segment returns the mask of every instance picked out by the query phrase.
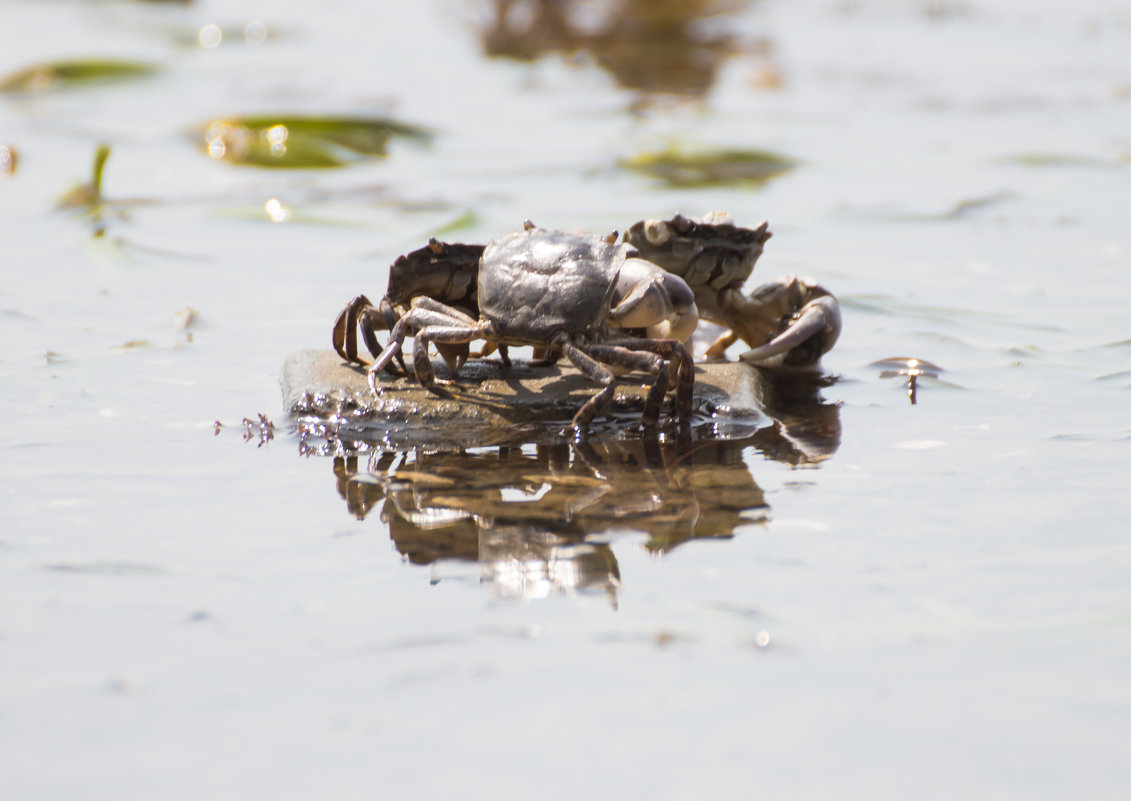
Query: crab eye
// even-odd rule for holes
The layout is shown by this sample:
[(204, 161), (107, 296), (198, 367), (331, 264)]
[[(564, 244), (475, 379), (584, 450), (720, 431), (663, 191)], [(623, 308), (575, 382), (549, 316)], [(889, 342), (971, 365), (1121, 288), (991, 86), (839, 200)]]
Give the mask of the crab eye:
[(645, 223), (644, 230), (645, 236), (650, 245), (659, 246), (666, 244), (670, 239), (672, 235), (672, 231), (670, 226), (666, 222), (658, 220), (650, 220)]

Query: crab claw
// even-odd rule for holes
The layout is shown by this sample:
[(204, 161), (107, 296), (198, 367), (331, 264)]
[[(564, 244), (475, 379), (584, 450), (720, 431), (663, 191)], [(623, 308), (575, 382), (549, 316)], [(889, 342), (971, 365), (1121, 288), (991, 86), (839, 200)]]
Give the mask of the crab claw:
[(373, 308), (371, 303), (365, 295), (358, 295), (345, 306), (335, 319), (332, 332), (332, 343), (335, 351), (344, 359), (350, 362), (363, 364), (367, 363), (358, 357), (356, 330), (360, 315), (365, 309)]
[[(333, 326), (332, 341), (334, 349), (345, 361), (365, 366), (370, 362), (358, 355), (358, 331), (372, 356), (379, 357), (382, 353), (383, 349), (375, 333), (380, 330), (391, 330), (400, 317), (387, 297), (382, 299), (376, 307), (363, 295), (358, 295), (338, 315)], [(403, 370), (403, 358), (398, 354), (397, 358)], [(396, 374), (395, 368), (391, 367), (385, 368), (391, 373)]]
[(812, 298), (787, 320), (784, 330), (764, 345), (747, 351), (739, 355), (740, 360), (760, 366), (813, 366), (835, 345), (842, 328), (842, 321), (839, 304), (833, 296), (817, 285), (805, 282), (806, 295), (824, 293)]
[(388, 370), (390, 366), (390, 361), (395, 357), (403, 363), (401, 352), (404, 336), (404, 326), (399, 322), (393, 329), (393, 335), (388, 347), (376, 355), (376, 358), (367, 371), (367, 378), (369, 386), (374, 394), (379, 394), (378, 379), (379, 373), (383, 370)]
[(621, 328), (643, 328), (650, 339), (674, 339), (684, 342), (690, 339), (698, 324), (699, 316), (693, 292), (684, 280), (648, 261), (637, 258), (627, 258), (621, 268), (614, 296), (614, 305), (608, 317)]

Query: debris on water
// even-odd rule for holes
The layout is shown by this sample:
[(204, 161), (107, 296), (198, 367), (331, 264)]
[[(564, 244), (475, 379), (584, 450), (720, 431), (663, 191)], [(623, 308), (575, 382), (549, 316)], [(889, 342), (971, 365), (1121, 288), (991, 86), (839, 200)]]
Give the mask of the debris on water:
[(275, 428), (274, 423), (269, 420), (265, 414), (259, 413), (256, 420), (245, 417), (241, 420), (245, 430), (243, 438), (246, 443), (254, 440), (258, 441), (257, 447), (261, 447), (274, 439), (274, 434)]
[[(241, 420), (239, 425), (243, 428), (242, 438), (244, 442), (256, 442), (258, 447), (262, 447), (275, 438), (275, 424), (264, 413), (258, 413), (254, 418), (245, 416)], [(228, 426), (217, 418), (211, 423), (213, 435), (217, 436)]]
[(74, 563), (56, 563), (44, 565), (42, 569), (56, 572), (104, 575), (157, 575), (166, 572), (155, 566), (140, 563), (122, 562), (100, 562)]
[(138, 339), (134, 340), (130, 340), (114, 347), (114, 350), (119, 351), (125, 351), (153, 347), (153, 345), (150, 341), (142, 339)]
[(190, 306), (186, 306), (174, 314), (174, 324), (177, 331), (184, 332), (188, 330), (190, 326), (193, 326), (197, 319), (197, 311)]
[(11, 175), (15, 173), (18, 165), (18, 152), (14, 146), (8, 145), (0, 145), (0, 174)]
[[(1122, 382), (1131, 380), (1131, 370), (1120, 371), (1106, 374), (1096, 377), (1096, 381), (1120, 381)], [(1127, 383), (1126, 386), (1131, 386), (1131, 383)]]
[(942, 215), (942, 219), (956, 219), (975, 213), (1013, 198), (1013, 193), (1003, 191), (980, 196), (965, 198), (959, 200), (946, 212)]
[(663, 649), (676, 644), (693, 641), (693, 638), (684, 635), (680, 633), (668, 630), (660, 630), (655, 633), (653, 637), (653, 642), (658, 648)]
[(1076, 153), (1054, 152), (1023, 152), (1004, 157), (999, 160), (1003, 163), (1033, 168), (1074, 167), (1101, 168), (1122, 166), (1122, 161), (1090, 155)]
[[(103, 237), (107, 231), (107, 212), (111, 213), (115, 218), (125, 219), (129, 210), (135, 207), (155, 204), (161, 202), (151, 198), (127, 198), (107, 199), (103, 191), (104, 172), (111, 152), (110, 146), (100, 142), (95, 148), (89, 181), (74, 185), (62, 194), (56, 202), (56, 209), (76, 215), (88, 221), (92, 228), (92, 235), (96, 238)], [(127, 247), (161, 256), (183, 258), (183, 254), (138, 246), (121, 237), (106, 237), (115, 248), (123, 249)]]
[(895, 222), (949, 222), (975, 216), (1015, 198), (1013, 193), (1006, 191), (1000, 191), (982, 195), (959, 198), (946, 207), (922, 211), (886, 206), (864, 206), (849, 204), (841, 204), (840, 210), (849, 214), (877, 220), (889, 220)]
[(73, 210), (93, 215), (97, 213), (103, 201), (102, 187), (103, 173), (111, 151), (110, 147), (101, 142), (96, 148), (91, 167), (91, 177), (88, 182), (75, 185), (61, 196), (57, 203), (57, 207), (62, 210)]
[(112, 149), (106, 143), (99, 143), (96, 147), (92, 163), (90, 181), (73, 186), (60, 197), (56, 205), (59, 210), (74, 213), (88, 220), (92, 227), (92, 235), (97, 238), (106, 234), (106, 224), (104, 214), (108, 205), (103, 194), (102, 187), (104, 170)]
[(907, 394), (912, 405), (917, 404), (918, 381), (920, 377), (936, 379), (944, 369), (928, 361), (912, 357), (893, 357), (874, 362), (869, 366), (885, 368), (880, 373), (880, 378), (903, 377), (907, 382)]

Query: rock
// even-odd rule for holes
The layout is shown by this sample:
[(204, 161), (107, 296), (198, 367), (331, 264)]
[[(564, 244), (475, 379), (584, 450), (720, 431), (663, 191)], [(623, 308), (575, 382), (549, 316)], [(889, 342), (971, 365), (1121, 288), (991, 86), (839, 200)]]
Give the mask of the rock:
[[(443, 423), (445, 433), (465, 435), (472, 430), (510, 430), (548, 425), (566, 426), (579, 407), (599, 389), (565, 361), (546, 367), (532, 367), (518, 359), (509, 370), (496, 360), (470, 360), (460, 370), (456, 379), (448, 387), (455, 398), (443, 399), (424, 390), (414, 379), (381, 375), (377, 397), (369, 389), (364, 368), (349, 365), (331, 350), (302, 350), (289, 355), (282, 368), (281, 383), (285, 409), (296, 418), (312, 416), (342, 420), (373, 433), (375, 429), (419, 429), (421, 433), (436, 432), (436, 425)], [(768, 423), (760, 408), (761, 382), (758, 369), (739, 362), (696, 363), (695, 389), (696, 413), (701, 418), (741, 419), (756, 426)], [(639, 415), (650, 383), (646, 376), (635, 374), (618, 379), (616, 399), (610, 408), (614, 416), (634, 422), (633, 415)], [(452, 378), (443, 361), (433, 362), (439, 379)]]

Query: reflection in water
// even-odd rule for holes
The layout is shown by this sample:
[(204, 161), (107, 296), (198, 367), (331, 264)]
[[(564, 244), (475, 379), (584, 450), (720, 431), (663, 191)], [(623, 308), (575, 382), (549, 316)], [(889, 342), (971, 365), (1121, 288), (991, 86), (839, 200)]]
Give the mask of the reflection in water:
[[(604, 591), (615, 605), (620, 575), (609, 541), (622, 532), (646, 533), (648, 550), (663, 553), (695, 538), (731, 538), (739, 525), (767, 521), (770, 509), (743, 456), (749, 451), (796, 466), (813, 466), (834, 454), (840, 442), (839, 407), (820, 401), (818, 391), (830, 381), (810, 374), (765, 372), (764, 403), (772, 425), (745, 429), (738, 438), (720, 438), (712, 425), (696, 429), (697, 441), (688, 448), (653, 438), (591, 440), (583, 443), (554, 439), (485, 448), (395, 448), (354, 440), (356, 431), (329, 433), (326, 420), (299, 419), (302, 452), (332, 455), (337, 489), (352, 514), (362, 520), (376, 509), (398, 551), (411, 563), (423, 565), (451, 559), (479, 562), (482, 580), (499, 596), (543, 597), (554, 592)], [(314, 437), (325, 440), (319, 448), (309, 444)]]
[(607, 0), (603, 2), (570, 2), (562, 0), (485, 0), (490, 10), (479, 26), (487, 55), (531, 61), (547, 53), (588, 54), (622, 86), (645, 95), (664, 94), (700, 97), (710, 89), (719, 66), (727, 57), (745, 47), (726, 27), (710, 24), (748, 4), (750, 0)]

